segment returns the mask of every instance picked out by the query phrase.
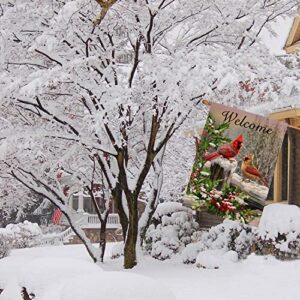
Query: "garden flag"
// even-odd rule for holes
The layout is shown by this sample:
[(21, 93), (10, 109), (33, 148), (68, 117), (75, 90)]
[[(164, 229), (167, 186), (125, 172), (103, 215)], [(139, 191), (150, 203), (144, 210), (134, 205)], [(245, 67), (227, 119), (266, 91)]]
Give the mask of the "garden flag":
[(254, 216), (246, 202), (256, 201), (258, 202), (266, 200), (267, 198), (277, 159), (287, 128), (287, 123), (274, 120), (220, 104), (212, 103), (209, 114), (201, 138), (197, 143), (196, 157), (187, 191), (195, 198), (194, 208), (198, 210), (206, 210), (219, 216), (242, 220), (246, 222)]

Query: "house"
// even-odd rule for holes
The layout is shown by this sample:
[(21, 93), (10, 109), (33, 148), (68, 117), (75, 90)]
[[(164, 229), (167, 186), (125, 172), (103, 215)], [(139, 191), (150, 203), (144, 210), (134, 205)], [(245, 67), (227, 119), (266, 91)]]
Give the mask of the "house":
[[(283, 142), (283, 146), (279, 155), (275, 170), (273, 181), (268, 196), (268, 200), (276, 202), (285, 202), (291, 204), (296, 204), (300, 207), (300, 105), (299, 100), (298, 104), (294, 103), (289, 107), (282, 108), (271, 113), (269, 117), (273, 119), (287, 122), (289, 126)], [(295, 17), (289, 18), (278, 18), (278, 22), (274, 24), (273, 30), (276, 32), (276, 36), (271, 37), (264, 33), (263, 34), (263, 41), (273, 54), (281, 56), (297, 53), (300, 49), (300, 6), (297, 11), (299, 13)]]
[(274, 112), (269, 117), (273, 119), (287, 122), (289, 126), (283, 142), (283, 145), (278, 158), (276, 166), (273, 180), (268, 197), (268, 200), (276, 202), (286, 202), (290, 204), (295, 204), (300, 206), (300, 104), (298, 108), (289, 108)]
[(268, 30), (262, 30), (261, 37), (262, 41), (265, 45), (270, 51), (271, 53), (279, 56), (283, 56), (287, 54), (292, 54), (297, 52), (300, 48), (300, 8), (297, 10), (298, 14), (294, 17), (289, 17), (285, 18), (281, 17), (277, 17), (276, 22), (272, 24), (272, 29), (275, 35), (271, 35)]
[(298, 51), (299, 51), (300, 47), (300, 6), (298, 10), (299, 16), (296, 16), (294, 20), (287, 39), (285, 44), (284, 49), (287, 53), (294, 53)]
[[(100, 241), (100, 230), (101, 224), (96, 211), (95, 206), (88, 190), (86, 188), (72, 194), (68, 198), (68, 204), (74, 213), (74, 219), (78, 225), (82, 228), (90, 240), (95, 243)], [(121, 241), (123, 238), (119, 216), (115, 207), (113, 199), (109, 199), (109, 213), (106, 228), (106, 237), (107, 241)], [(59, 224), (65, 226), (65, 230), (53, 239), (45, 242), (51, 244), (58, 242), (62, 242), (66, 244), (72, 243), (73, 244), (81, 243), (80, 239), (75, 235), (64, 216), (60, 220)], [(110, 194), (109, 191), (103, 190), (101, 184), (93, 184), (93, 191), (95, 194), (95, 199), (101, 211), (104, 211), (107, 200), (105, 197)], [(69, 190), (72, 185), (72, 176), (60, 169), (57, 174), (57, 178), (63, 189), (64, 194), (67, 196)], [(141, 192), (138, 202), (139, 217), (145, 209), (146, 198), (145, 200), (145, 193)]]
[[(282, 202), (290, 204), (295, 204), (300, 206), (300, 101), (292, 103), (289, 107), (281, 108), (277, 109), (269, 115), (270, 118), (275, 120), (287, 122), (289, 126), (283, 142), (282, 148), (278, 157), (273, 179), (267, 199), (267, 203), (276, 202)], [(276, 36), (271, 36), (269, 33), (262, 31), (262, 40), (269, 49), (272, 54), (279, 56), (283, 56), (297, 53), (300, 50), (300, 6), (298, 12), (299, 15), (291, 18), (278, 18), (278, 22), (273, 25), (273, 29), (276, 33)], [(202, 130), (198, 128), (194, 130), (186, 131), (186, 136), (197, 136), (201, 135)], [(209, 105), (209, 101), (204, 101), (204, 104)]]

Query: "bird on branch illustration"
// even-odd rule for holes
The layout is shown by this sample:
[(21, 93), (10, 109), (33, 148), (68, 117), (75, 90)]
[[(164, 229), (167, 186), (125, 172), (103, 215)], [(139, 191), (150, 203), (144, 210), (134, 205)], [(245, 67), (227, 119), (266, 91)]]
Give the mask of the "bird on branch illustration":
[(105, 17), (110, 8), (118, 1), (116, 0), (95, 0), (101, 7), (101, 9), (100, 13), (95, 19), (93, 22), (94, 26), (100, 25), (103, 20)]
[(241, 170), (244, 178), (249, 179), (256, 182), (256, 181), (260, 181), (267, 187), (269, 187), (268, 183), (264, 177), (261, 174), (257, 168), (256, 168), (253, 163), (254, 157), (253, 153), (248, 155), (242, 158), (243, 162), (242, 163)]

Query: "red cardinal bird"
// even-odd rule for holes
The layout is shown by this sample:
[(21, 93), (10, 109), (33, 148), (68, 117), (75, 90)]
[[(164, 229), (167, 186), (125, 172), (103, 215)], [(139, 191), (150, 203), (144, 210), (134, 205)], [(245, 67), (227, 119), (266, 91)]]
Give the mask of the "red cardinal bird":
[(219, 156), (223, 156), (225, 158), (229, 159), (233, 158), (237, 155), (238, 155), (242, 146), (243, 142), (243, 137), (241, 134), (239, 137), (230, 143), (229, 144), (225, 144), (220, 146), (217, 151), (210, 153), (206, 153), (203, 155), (203, 159), (207, 161), (209, 161), (218, 158)]
[(254, 155), (253, 154), (249, 154), (249, 155), (242, 158), (243, 162), (241, 168), (242, 173), (244, 177), (254, 181), (261, 180), (265, 186), (269, 188), (268, 182), (265, 179), (260, 173), (259, 171), (253, 164)]

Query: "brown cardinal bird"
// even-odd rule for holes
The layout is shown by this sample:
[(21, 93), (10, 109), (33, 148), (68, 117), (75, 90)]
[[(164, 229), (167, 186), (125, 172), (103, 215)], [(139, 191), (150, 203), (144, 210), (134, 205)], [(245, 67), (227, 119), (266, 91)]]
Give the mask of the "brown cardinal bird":
[(263, 182), (263, 183), (266, 187), (270, 187), (269, 186), (267, 182), (263, 176), (261, 175), (259, 171), (253, 164), (254, 155), (253, 154), (249, 154), (249, 155), (242, 158), (243, 162), (242, 163), (241, 170), (244, 177), (251, 180), (255, 181), (259, 180)]
[(238, 155), (242, 146), (243, 142), (243, 137), (241, 134), (240, 136), (230, 143), (229, 144), (225, 144), (220, 146), (217, 151), (210, 153), (206, 153), (203, 155), (203, 159), (207, 161), (209, 161), (218, 158), (219, 156), (223, 156), (225, 158), (229, 159), (233, 158), (237, 155)]

